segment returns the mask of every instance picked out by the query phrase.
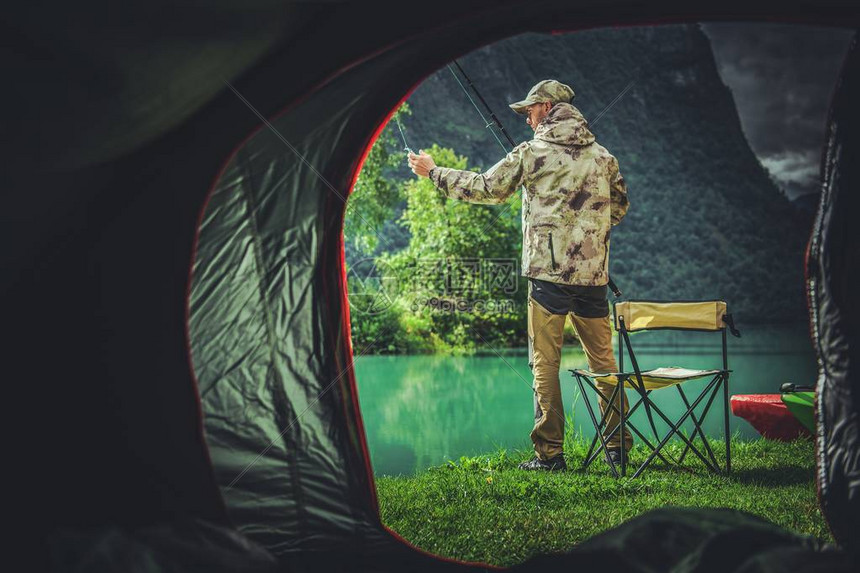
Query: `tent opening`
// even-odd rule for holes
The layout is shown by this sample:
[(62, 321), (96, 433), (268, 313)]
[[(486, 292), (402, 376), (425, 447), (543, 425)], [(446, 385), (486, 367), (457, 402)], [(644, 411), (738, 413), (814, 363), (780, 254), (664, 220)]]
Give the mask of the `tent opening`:
[[(405, 148), (425, 148), (440, 166), (484, 172), (511, 150), (500, 128), (486, 120), (495, 112), (517, 143), (531, 139), (532, 131), (506, 104), (521, 99), (540, 78), (554, 77), (572, 84), (575, 100), (601, 143), (617, 154), (631, 195), (630, 216), (612, 231), (611, 273), (628, 298), (658, 300), (725, 300), (744, 328), (744, 338), (730, 341), (731, 394), (775, 394), (784, 379), (812, 386), (818, 373), (809, 337), (803, 274), (803, 256), (818, 196), (816, 184), (827, 106), (852, 34), (812, 27), (738, 23), (591, 30), (557, 35), (526, 34), (505, 39), (471, 53), (428, 76), (394, 113), (367, 156), (346, 208), (344, 235), (355, 371), (369, 447), (386, 522), (410, 539), (426, 540), (451, 515), (472, 515), (469, 531), (486, 531), (480, 544), (499, 545), (504, 537), (491, 517), (467, 509), (479, 498), (494, 495), (501, 515), (506, 495), (519, 496), (523, 484), (508, 476), (523, 456), (531, 455), (532, 379), (526, 338), (528, 283), (521, 275), (522, 199), (519, 192), (501, 205), (476, 205), (445, 198), (429, 179), (416, 176), (407, 167)], [(779, 115), (793, 96), (784, 92), (804, 55), (796, 50), (777, 55), (771, 50), (801, 35), (818, 37), (825, 55), (818, 62), (821, 83), (803, 97), (813, 130), (776, 142), (792, 125)], [(594, 433), (585, 404), (568, 369), (589, 367), (570, 321), (566, 322), (560, 371), (567, 426), (566, 447), (574, 463), (580, 462)], [(697, 363), (719, 369), (719, 341), (701, 333), (660, 333), (645, 352), (645, 363)], [(497, 561), (474, 549), (474, 538), (463, 536), (442, 555), (509, 565), (530, 555), (526, 541), (510, 560)], [(587, 496), (558, 500), (547, 494), (553, 503), (578, 506), (586, 515), (564, 519), (599, 522), (574, 542), (621, 522), (599, 516)], [(809, 483), (805, 503), (813, 503), (811, 443), (803, 452), (789, 448), (774, 457), (800, 455), (807, 463), (784, 469)], [(466, 499), (440, 504), (436, 490), (456, 476), (468, 485)], [(731, 417), (731, 431), (739, 444), (756, 443), (762, 436), (746, 420)], [(710, 437), (724, 436), (723, 419), (712, 413), (703, 426)], [(656, 399), (665, 410), (679, 415), (685, 409), (674, 394)], [(821, 517), (806, 524), (814, 534), (829, 536)], [(786, 158), (806, 155), (805, 168), (786, 168)], [(766, 67), (777, 85), (751, 78)], [(686, 383), (690, 393), (702, 390), (706, 381)], [(713, 503), (705, 496), (687, 501), (694, 506)], [(768, 50), (754, 44), (763, 35), (772, 45)], [(752, 501), (739, 485), (739, 505)], [(658, 441), (669, 427), (657, 419)], [(741, 459), (739, 472), (757, 471)], [(741, 64), (741, 48), (754, 63)], [(644, 411), (635, 417), (647, 427)], [(434, 479), (441, 467), (449, 474)]]
[[(209, 451), (229, 513), (239, 529), (280, 555), (306, 549), (323, 551), (334, 539), (356, 548), (388, 543), (380, 530), (380, 497), (399, 490), (402, 477), (421, 472), (462, 479), (482, 489), (481, 496), (457, 500), (465, 507), (497, 495), (503, 473), (528, 444), (532, 376), (523, 354), (526, 281), (520, 274), (521, 198), (493, 208), (442, 201), (426, 179), (416, 179), (404, 168), (402, 146), (425, 150), (450, 167), (485, 170), (504, 155), (488, 128), (471, 116), (470, 102), (447, 67), (428, 77), (400, 107), (390, 69), (406, 66), (409, 50), (369, 62), (363, 74), (339, 76), (320, 86), (316, 94), (259, 130), (237, 150), (219, 177), (203, 215), (191, 289), (189, 329)], [(530, 140), (530, 130), (506, 105), (522, 99), (536, 80), (553, 76), (574, 86), (575, 100), (601, 143), (617, 157), (630, 191), (630, 214), (612, 234), (611, 275), (630, 298), (726, 298), (742, 325), (778, 329), (777, 348), (767, 347), (801, 383), (816, 375), (805, 329), (791, 330), (806, 318), (802, 257), (812, 218), (797, 189), (780, 188), (773, 171), (786, 164), (775, 157), (768, 166), (751, 144), (714, 47), (719, 30), (692, 24), (515, 36), (466, 55), (459, 61), (518, 142)], [(453, 559), (508, 564), (554, 549), (540, 535), (503, 558), (478, 552), (471, 542), (441, 547), (382, 512), (381, 521), (418, 546)], [(588, 431), (565, 368), (585, 363), (569, 329), (561, 376), (571, 441)], [(428, 527), (454, 522), (446, 495), (424, 499), (404, 489), (409, 502), (419, 502)], [(566, 503), (584, 510), (588, 500), (618, 486), (603, 475), (597, 488), (555, 488), (552, 495), (571, 494)], [(737, 344), (730, 350), (735, 368), (755, 371), (762, 347)], [(549, 488), (514, 479), (505, 494), (539, 503)], [(497, 525), (480, 534), (487, 547), (517, 546), (508, 536), (523, 528)], [(663, 337), (657, 353), (691, 342)], [(402, 125), (384, 123), (378, 97)], [(770, 382), (753, 374), (747, 381), (751, 391)], [(373, 149), (366, 144), (370, 124), (378, 128)], [(344, 93), (359, 93), (352, 102), (334, 107)], [(763, 346), (773, 332), (745, 338)], [(456, 540), (456, 531), (444, 530), (439, 536)]]

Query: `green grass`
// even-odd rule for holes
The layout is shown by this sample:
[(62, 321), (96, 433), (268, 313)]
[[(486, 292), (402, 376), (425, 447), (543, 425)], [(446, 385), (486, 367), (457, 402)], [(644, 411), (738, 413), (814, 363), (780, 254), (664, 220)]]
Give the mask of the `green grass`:
[[(517, 564), (536, 554), (566, 551), (586, 539), (652, 509), (666, 506), (727, 507), (747, 511), (795, 532), (832, 541), (817, 504), (814, 480), (814, 443), (804, 440), (788, 443), (761, 440), (749, 442), (732, 440), (732, 474), (711, 475), (698, 460), (684, 460), (691, 471), (667, 467), (658, 461), (636, 479), (614, 479), (605, 463), (599, 459), (584, 472), (580, 467), (588, 444), (568, 437), (565, 448), (569, 472), (526, 472), (517, 469), (517, 464), (531, 457), (531, 452), (500, 450), (493, 454), (467, 458), (408, 477), (380, 477), (376, 479), (382, 521), (418, 547), (441, 556), (505, 566)], [(631, 454), (631, 463), (644, 461), (647, 452), (638, 445)], [(677, 458), (683, 445), (670, 442), (668, 451)], [(724, 447), (714, 447), (718, 460), (724, 460)]]

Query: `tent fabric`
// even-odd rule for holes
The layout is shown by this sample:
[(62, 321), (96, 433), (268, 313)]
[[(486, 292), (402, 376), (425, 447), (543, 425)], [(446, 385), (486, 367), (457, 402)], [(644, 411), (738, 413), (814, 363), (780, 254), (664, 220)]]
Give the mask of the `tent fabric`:
[[(417, 21), (401, 4), (229, 2), (179, 9), (156, 2), (127, 3), (112, 12), (80, 5), (23, 5), (4, 21), (9, 98), (6, 145), (2, 277), (8, 389), (12, 505), (9, 520), (42, 543), (58, 532), (137, 531), (191, 519), (239, 532), (297, 570), (323, 570), (338, 558), (358, 571), (467, 569), (415, 551), (389, 534), (380, 524), (351, 366), (360, 349), (351, 348), (343, 271), (341, 228), (344, 204), (364, 151), (392, 108), (426, 75), (458, 55), (515, 33), (641, 23), (760, 18), (761, 6), (750, 2), (689, 5), (680, 3), (546, 2), (541, 18), (524, 18), (535, 5), (519, 1), (443, 4)], [(857, 211), (857, 84), (860, 74), (854, 46), (832, 109), (822, 203), (810, 252), (810, 308), (822, 368), (818, 412), (819, 484), (824, 512), (842, 546), (858, 548), (858, 382), (855, 301), (847, 295), (856, 280), (858, 231), (848, 217)], [(824, 1), (811, 13), (803, 6), (783, 6), (778, 17), (784, 20), (850, 27), (860, 24), (855, 7)], [(260, 123), (270, 118), (278, 134)]]
[(856, 570), (857, 562), (849, 555), (822, 544), (813, 538), (790, 533), (747, 513), (725, 509), (683, 508), (666, 508), (652, 511), (633, 519), (618, 527), (593, 537), (566, 554), (537, 557), (511, 569), (512, 573), (531, 571), (568, 572), (573, 570), (645, 573), (668, 571), (675, 573), (760, 573), (780, 571), (810, 572), (815, 571), (847, 572)]
[[(665, 508), (645, 514), (583, 542), (570, 552), (535, 557), (511, 569), (512, 573), (537, 571), (556, 572), (608, 570), (635, 573), (670, 571), (677, 573), (771, 573), (775, 571), (848, 573), (857, 570), (851, 556), (811, 537), (792, 534), (752, 515), (734, 510), (694, 508)], [(227, 528), (196, 520), (170, 523), (128, 531), (114, 527), (104, 527), (88, 531), (59, 531), (50, 539), (50, 557), (53, 564), (62, 563), (70, 570), (134, 573), (217, 573), (221, 572), (258, 573), (324, 571), (328, 573), (344, 573), (354, 571), (438, 571), (440, 567), (429, 560), (394, 558), (379, 559), (373, 556), (353, 556), (353, 561), (333, 560), (332, 552), (293, 555), (282, 560)]]
[(144, 573), (163, 571), (182, 573), (193, 571), (216, 573), (271, 573), (284, 570), (274, 555), (231, 528), (201, 520), (190, 519), (137, 528), (131, 530), (109, 525), (84, 530), (65, 528), (54, 532), (50, 537), (48, 546), (50, 570), (57, 570)]
[(860, 97), (860, 58), (855, 34), (849, 54), (844, 64), (831, 105), (822, 163), (822, 195), (808, 250), (806, 269), (808, 298), (811, 314), (810, 323), (819, 364), (816, 399), (817, 478), (820, 502), (836, 539), (844, 546), (860, 551), (860, 345), (856, 326), (860, 317), (860, 309), (856, 294), (860, 279), (860, 240), (854, 215), (860, 211), (860, 168), (856, 159), (860, 150), (860, 120), (856, 103)]
[(722, 318), (727, 314), (727, 306), (726, 301), (668, 302), (646, 301), (623, 301), (615, 304), (615, 321), (616, 329), (620, 330), (621, 319), (629, 332), (663, 328), (716, 331), (725, 328)]
[(321, 298), (318, 281), (319, 250), (324, 236), (336, 234), (335, 222), (322, 220), (326, 197), (315, 174), (303, 168), (303, 162), (318, 163), (338, 143), (319, 136), (299, 148), (302, 159), (285, 147), (274, 131), (288, 134), (313, 124), (323, 134), (327, 126), (347, 123), (352, 109), (346, 106), (319, 123), (309, 114), (291, 115), (290, 120), (305, 123), (297, 127), (282, 119), (249, 140), (227, 166), (211, 196), (199, 236), (190, 303), (190, 335), (208, 446), (232, 521), (278, 554), (299, 548), (322, 550), (334, 541), (367, 544), (367, 536), (379, 536), (374, 509), (367, 494), (369, 487), (365, 461), (353, 430), (357, 423), (349, 396), (349, 379), (324, 360), (334, 352), (335, 336), (325, 325), (338, 322), (339, 301)]

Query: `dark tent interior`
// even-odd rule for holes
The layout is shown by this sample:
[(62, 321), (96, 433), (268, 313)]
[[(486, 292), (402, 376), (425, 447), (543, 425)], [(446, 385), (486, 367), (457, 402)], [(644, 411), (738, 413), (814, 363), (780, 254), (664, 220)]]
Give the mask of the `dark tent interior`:
[[(30, 559), (56, 570), (432, 570), (487, 567), (449, 562), (412, 549), (380, 523), (352, 370), (341, 231), (345, 202), (365, 153), (390, 113), (424, 77), (457, 56), (516, 33), (694, 21), (777, 21), (858, 28), (858, 8), (843, 2), (785, 6), (773, 14), (761, 3), (485, 2), (408, 6), (401, 4), (251, 2), (177, 6), (152, 2), (108, 10), (71, 5), (24, 8), (6, 18), (7, 133), (2, 286), (11, 417), (8, 434), (13, 524), (41, 549)], [(850, 570), (849, 558), (860, 546), (860, 392), (856, 298), (860, 235), (848, 215), (857, 212), (860, 66), (855, 39), (833, 98), (822, 166), (822, 198), (808, 252), (807, 275), (811, 331), (819, 360), (817, 419), (817, 478), (821, 506), (841, 550), (822, 551), (762, 521), (730, 512), (660, 510), (598, 537), (563, 556), (540, 557), (518, 568), (616, 567), (621, 570)], [(191, 366), (192, 336), (198, 336), (207, 367), (231, 376), (212, 376)], [(653, 536), (689, 524), (684, 536)], [(188, 323), (193, 306), (201, 320)]]

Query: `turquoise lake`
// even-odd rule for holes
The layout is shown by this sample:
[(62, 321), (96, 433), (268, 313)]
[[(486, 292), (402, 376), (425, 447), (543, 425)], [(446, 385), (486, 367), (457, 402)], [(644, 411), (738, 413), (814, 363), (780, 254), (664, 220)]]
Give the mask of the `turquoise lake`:
[[(424, 355), (410, 356), (360, 356), (355, 362), (356, 379), (371, 458), (376, 475), (407, 475), (452, 460), (502, 449), (530, 448), (529, 434), (533, 424), (533, 395), (526, 349), (467, 356)], [(806, 325), (793, 327), (744, 329), (741, 338), (729, 337), (730, 394), (778, 393), (781, 383), (813, 384), (818, 369)], [(631, 339), (642, 369), (675, 365), (692, 368), (719, 368), (721, 364), (721, 335), (706, 333), (652, 332), (637, 334)], [(575, 381), (567, 369), (588, 367), (583, 353), (575, 343), (565, 345), (560, 373), (566, 416), (572, 418), (575, 431), (590, 439), (594, 431)], [(685, 410), (676, 390), (671, 388), (655, 391), (651, 397), (671, 417), (678, 417)], [(708, 436), (723, 436), (722, 399), (718, 395), (703, 426)], [(730, 431), (744, 439), (756, 439), (760, 436), (748, 423), (730, 414)], [(699, 380), (684, 383), (685, 394), (692, 400), (709, 380)], [(651, 432), (641, 407), (632, 420), (647, 437)], [(658, 421), (657, 432), (664, 433), (667, 427)]]

